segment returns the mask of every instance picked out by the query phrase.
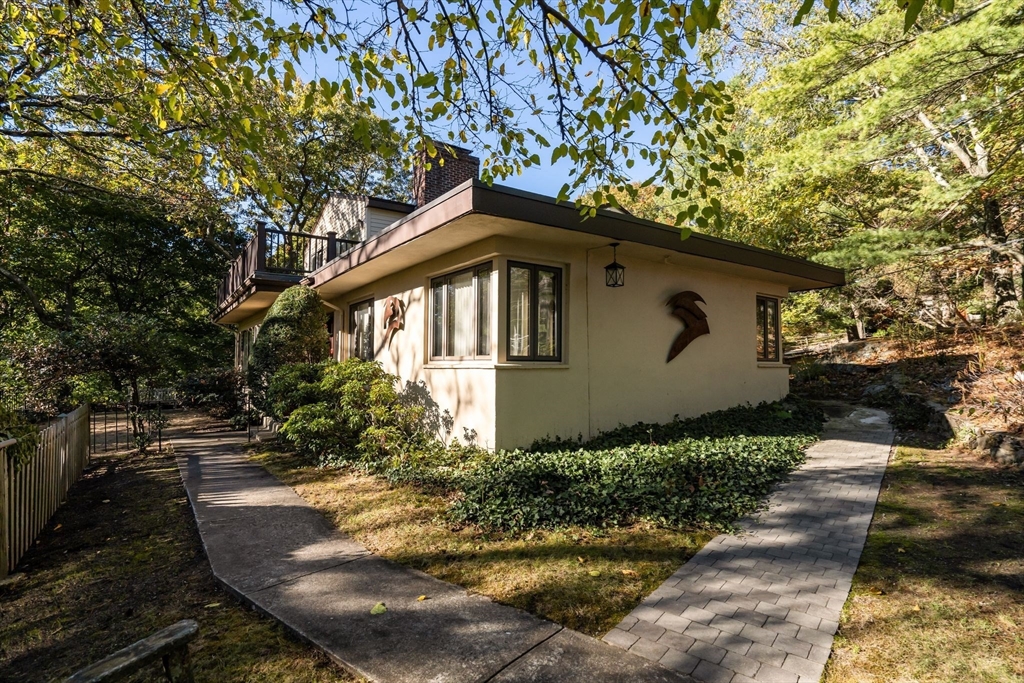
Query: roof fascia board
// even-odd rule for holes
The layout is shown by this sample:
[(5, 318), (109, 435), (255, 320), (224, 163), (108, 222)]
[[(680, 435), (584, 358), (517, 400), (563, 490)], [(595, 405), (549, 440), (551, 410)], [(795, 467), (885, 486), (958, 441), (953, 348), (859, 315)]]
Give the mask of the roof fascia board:
[(820, 282), (822, 288), (842, 285), (846, 283), (844, 271), (802, 259), (694, 232), (685, 240), (680, 238), (680, 229), (617, 212), (599, 209), (596, 216), (584, 219), (574, 204), (566, 202), (558, 202), (549, 197), (500, 186), (488, 186), (479, 181), (474, 181), (474, 212), (598, 235), (614, 240), (640, 243), (701, 257), (744, 265)]

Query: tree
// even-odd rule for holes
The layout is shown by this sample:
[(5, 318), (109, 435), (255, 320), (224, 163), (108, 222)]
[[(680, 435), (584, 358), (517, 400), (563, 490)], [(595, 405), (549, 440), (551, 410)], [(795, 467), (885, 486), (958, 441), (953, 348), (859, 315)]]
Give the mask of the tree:
[[(245, 221), (249, 214), (291, 230), (306, 231), (317, 218), (330, 195), (336, 193), (377, 196), (406, 202), (410, 195), (410, 178), (400, 159), (395, 156), (386, 158), (371, 150), (390, 144), (392, 132), (390, 124), (336, 98), (328, 104), (317, 101), (310, 107), (305, 106), (303, 90), (289, 96), (279, 88), (267, 87), (260, 90), (264, 105), (285, 135), (267, 139), (254, 154), (267, 179), (279, 186), (279, 191), (266, 194), (257, 187), (243, 187), (243, 210), (236, 220)], [(364, 134), (368, 136), (370, 151), (361, 139)]]
[(0, 342), (7, 360), (5, 391), (17, 391), (51, 409), (67, 408), (78, 399), (99, 398), (95, 392), (114, 392), (137, 406), (142, 383), (173, 382), (176, 377), (206, 365), (223, 364), (230, 351), (230, 335), (207, 318), (235, 234), (231, 222), (214, 207), (204, 216), (203, 206), (217, 206), (213, 198), (189, 197), (189, 188), (202, 194), (206, 186), (179, 184), (179, 205), (171, 205), (160, 194), (132, 195), (99, 190), (88, 183), (37, 181), (30, 176), (8, 176), (0, 186), (0, 214), (3, 238), (0, 242)]
[[(719, 141), (733, 108), (724, 88), (692, 50), (699, 36), (717, 30), (720, 0), (645, 0), (639, 4), (585, 0), (552, 4), (545, 0), (502, 0), (486, 5), (476, 0), (426, 0), (413, 4), (366, 0), (339, 8), (314, 0), (285, 0), (272, 6), (281, 23), (251, 0), (206, 1), (84, 0), (58, 5), (37, 0), (7, 0), (0, 29), (1, 172), (52, 175), (48, 169), (25, 165), (18, 157), (18, 141), (40, 139), (81, 160), (110, 159), (126, 153), (173, 160), (194, 178), (216, 178), (233, 193), (252, 186), (265, 195), (282, 195), (284, 186), (266, 177), (258, 161), (262, 144), (282, 134), (272, 114), (255, 95), (267, 82), (289, 92), (302, 91), (306, 108), (341, 98), (348, 107), (393, 112), (390, 140), (376, 149), (385, 158), (413, 146), (437, 154), (431, 136), (471, 143), (486, 155), (483, 179), (503, 178), (540, 161), (540, 152), (571, 160), (572, 169), (560, 195), (592, 188), (595, 206), (636, 192), (629, 174), (638, 159), (651, 166), (643, 186), (662, 178), (676, 197), (706, 198), (708, 168), (728, 171), (740, 159)], [(337, 61), (338, 78), (301, 83), (296, 70), (317, 50)], [(695, 202), (682, 215), (702, 226), (708, 219)], [(368, 128), (356, 127), (353, 133), (368, 147), (374, 142)], [(925, 0), (909, 0), (905, 16), (912, 21)], [(838, 0), (821, 0), (830, 15), (836, 16)], [(798, 10), (798, 20), (817, 4), (806, 0)], [(654, 133), (637, 135), (642, 124)], [(953, 0), (937, 0), (948, 11)]]
[(266, 398), (271, 376), (287, 365), (297, 363), (313, 364), (326, 360), (329, 354), (329, 338), (327, 330), (327, 315), (319, 294), (308, 286), (293, 286), (282, 292), (269, 309), (259, 328), (247, 369), (247, 383), (251, 392), (253, 405), (262, 412), (269, 413), (272, 407)]
[(713, 46), (739, 74), (733, 86), (739, 109), (730, 141), (747, 154), (743, 177), (722, 178), (723, 234), (847, 267), (853, 285), (845, 290), (853, 319), (863, 319), (869, 309), (891, 307), (895, 300), (915, 301), (917, 321), (936, 325), (920, 302), (940, 299), (958, 310), (970, 297), (976, 272), (986, 281), (987, 307), (1000, 318), (1016, 310), (1019, 297), (1009, 276), (1021, 259), (1019, 232), (1020, 147), (1024, 136), (1021, 108), (1014, 104), (1024, 90), (1024, 32), (1020, 3), (958, 3), (958, 13), (951, 16), (925, 10), (909, 32), (904, 31), (904, 16), (886, 3), (860, 3), (835, 24), (818, 20), (774, 46), (770, 61), (748, 49), (743, 40), (762, 46), (778, 15), (739, 15), (743, 30), (735, 42)]

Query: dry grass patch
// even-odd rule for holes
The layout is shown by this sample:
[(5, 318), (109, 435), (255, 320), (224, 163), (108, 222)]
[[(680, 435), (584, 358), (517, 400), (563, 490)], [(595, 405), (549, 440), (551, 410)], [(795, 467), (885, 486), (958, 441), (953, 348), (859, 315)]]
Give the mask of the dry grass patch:
[(887, 472), (865, 550), (843, 616), (825, 678), (826, 683), (867, 682), (933, 682), (1010, 683), (1024, 680), (1024, 473), (1006, 469), (957, 451), (901, 447)]
[[(70, 492), (69, 500), (58, 512), (18, 568), (24, 579), (0, 589), (0, 679), (12, 682), (61, 680), (76, 670), (183, 618), (195, 618), (199, 624), (199, 638), (190, 646), (197, 682), (254, 681), (313, 683), (355, 680), (333, 665), (322, 653), (291, 638), (277, 623), (242, 606), (217, 586), (211, 572), (172, 456), (136, 456), (114, 455), (95, 458), (96, 467)], [(161, 680), (157, 666), (132, 678), (141, 681)]]
[(716, 534), (705, 530), (675, 531), (644, 525), (600, 531), (578, 528), (513, 535), (485, 532), (475, 528), (452, 529), (441, 517), (447, 504), (444, 498), (404, 486), (391, 486), (377, 478), (349, 471), (310, 467), (294, 455), (268, 447), (252, 456), (295, 490), (342, 530), (381, 556), (583, 632), (594, 635), (605, 633)]

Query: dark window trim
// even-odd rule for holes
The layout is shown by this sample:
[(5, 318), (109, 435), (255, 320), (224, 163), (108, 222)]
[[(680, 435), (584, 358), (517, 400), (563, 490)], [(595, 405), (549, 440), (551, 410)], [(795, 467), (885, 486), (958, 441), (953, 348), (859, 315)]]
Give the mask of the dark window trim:
[[(489, 279), (493, 277), (493, 261), (485, 261), (476, 264), (430, 278), (429, 287), (430, 297), (428, 311), (428, 358), (432, 361), (463, 361), (489, 359), (493, 356), (491, 351), (485, 354), (477, 353), (479, 349), (479, 272), (486, 267)], [(445, 353), (447, 346), (447, 308), (448, 286), (447, 281), (451, 278), (468, 272), (473, 274), (473, 322), (474, 338), (473, 342), (474, 354), (466, 356), (450, 356)], [(435, 286), (440, 280), (443, 284), (442, 323), (441, 355), (434, 354), (434, 293)]]
[[(763, 305), (765, 310), (763, 335), (759, 342), (757, 353), (757, 361), (762, 362), (780, 362), (781, 344), (780, 298), (763, 295), (757, 295), (756, 302), (755, 326), (757, 317)], [(771, 356), (767, 355), (768, 342), (771, 331), (768, 321), (768, 309), (769, 305), (774, 306), (774, 328), (775, 354)]]
[(370, 318), (371, 341), (370, 346), (370, 358), (364, 358), (364, 360), (375, 360), (375, 351), (373, 347), (374, 313), (374, 307), (375, 299), (372, 297), (349, 304), (349, 335), (348, 354), (350, 358), (358, 357), (363, 358), (356, 354), (355, 343), (356, 339), (355, 334), (356, 329), (355, 318), (356, 309), (364, 305), (369, 304)]
[[(563, 269), (559, 267), (508, 260), (506, 270), (506, 361), (546, 362), (562, 362), (562, 318), (563, 298), (562, 287)], [(513, 356), (511, 350), (511, 271), (513, 267), (530, 270), (530, 354), (525, 356)], [(556, 348), (557, 352), (555, 356), (537, 356), (539, 306), (538, 287), (538, 269), (555, 273), (555, 318)]]

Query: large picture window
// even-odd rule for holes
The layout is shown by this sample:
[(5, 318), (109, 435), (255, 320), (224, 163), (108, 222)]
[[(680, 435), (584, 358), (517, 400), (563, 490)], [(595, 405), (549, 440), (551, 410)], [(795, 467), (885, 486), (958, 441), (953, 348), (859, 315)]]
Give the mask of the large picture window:
[(372, 360), (374, 359), (373, 312), (373, 299), (350, 305), (349, 325), (350, 335), (350, 357)]
[(778, 362), (780, 358), (779, 309), (779, 300), (771, 297), (757, 296), (757, 360), (765, 362)]
[(491, 357), (491, 324), (490, 311), (491, 263), (483, 264), (435, 278), (431, 282), (431, 358), (444, 359), (462, 359)]
[(558, 268), (510, 261), (508, 267), (508, 292), (507, 359), (512, 360), (561, 361), (561, 325), (562, 271)]

